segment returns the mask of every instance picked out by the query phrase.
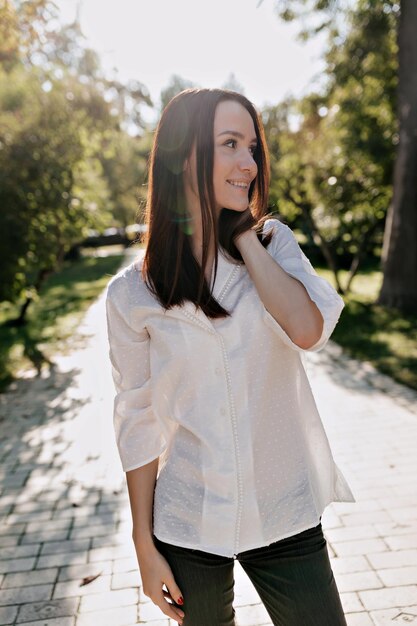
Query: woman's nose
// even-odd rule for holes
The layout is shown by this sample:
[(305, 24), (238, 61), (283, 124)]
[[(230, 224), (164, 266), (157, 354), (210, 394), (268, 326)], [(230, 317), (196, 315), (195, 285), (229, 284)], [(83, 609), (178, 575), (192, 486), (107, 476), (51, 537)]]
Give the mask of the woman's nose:
[(241, 157), (239, 162), (239, 166), (241, 170), (252, 172), (257, 172), (257, 165), (253, 157), (249, 154), (248, 154)]

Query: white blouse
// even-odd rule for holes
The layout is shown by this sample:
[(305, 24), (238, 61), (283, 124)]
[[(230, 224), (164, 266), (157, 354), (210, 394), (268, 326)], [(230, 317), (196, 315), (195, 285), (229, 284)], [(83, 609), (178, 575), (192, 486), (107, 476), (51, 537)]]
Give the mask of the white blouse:
[[(161, 456), (154, 494), (153, 531), (159, 540), (232, 558), (243, 551), (266, 545), (317, 525), (326, 506), (333, 501), (355, 501), (352, 491), (334, 461), (326, 434), (317, 409), (302, 360), (303, 349), (296, 345), (263, 305), (245, 265), (229, 259), (219, 249), (218, 270), (212, 294), (232, 314), (229, 318), (211, 319), (189, 301), (166, 312), (141, 279), (141, 257), (123, 268), (109, 281), (106, 296), (109, 354), (116, 391), (114, 403), (114, 429), (124, 472), (140, 467)], [(274, 234), (267, 250), (286, 272), (301, 282), (324, 316), (323, 335), (310, 351), (324, 349), (344, 306), (343, 300), (329, 283), (317, 274), (299, 246), (290, 228), (272, 217), (265, 222), (264, 233), (272, 226)]]

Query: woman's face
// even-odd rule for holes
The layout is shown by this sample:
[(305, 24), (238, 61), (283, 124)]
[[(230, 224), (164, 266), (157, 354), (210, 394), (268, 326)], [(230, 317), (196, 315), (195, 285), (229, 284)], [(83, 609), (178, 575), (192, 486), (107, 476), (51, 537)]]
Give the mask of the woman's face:
[(218, 210), (225, 208), (242, 212), (247, 209), (249, 202), (249, 190), (250, 184), (256, 177), (258, 168), (253, 156), (257, 141), (255, 129), (251, 115), (239, 102), (232, 100), (227, 100), (219, 103), (216, 108), (214, 122), (214, 152), (213, 185)]
[[(239, 103), (233, 100), (227, 100), (219, 103), (216, 108), (214, 122), (214, 131), (213, 135), (214, 149), (213, 184), (218, 213), (222, 208), (226, 208), (242, 212), (249, 206), (249, 186), (257, 174), (257, 165), (253, 158), (253, 154), (257, 141), (254, 125), (249, 112)], [(200, 211), (199, 205), (196, 169), (196, 152), (194, 144), (185, 169), (185, 186), (188, 208), (192, 213)]]

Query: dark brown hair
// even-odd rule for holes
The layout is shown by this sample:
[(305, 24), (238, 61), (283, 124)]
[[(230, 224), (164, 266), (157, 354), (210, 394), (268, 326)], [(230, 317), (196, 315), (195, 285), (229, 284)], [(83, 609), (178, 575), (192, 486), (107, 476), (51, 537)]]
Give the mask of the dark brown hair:
[[(183, 91), (172, 98), (163, 111), (156, 130), (148, 165), (149, 174), (145, 221), (148, 227), (143, 240), (146, 248), (143, 262), (142, 275), (148, 287), (166, 309), (189, 300), (201, 308), (206, 315), (213, 318), (231, 315), (212, 296), (205, 277), (205, 268), (208, 256), (210, 232), (214, 233), (215, 249), (214, 272), (217, 272), (217, 252), (219, 243), (231, 258), (243, 262), (242, 256), (233, 242), (233, 237), (252, 226), (263, 246), (268, 245), (272, 234), (262, 236), (263, 223), (271, 215), (266, 213), (269, 188), (269, 157), (261, 118), (251, 102), (244, 96), (231, 90), (190, 88)], [(213, 180), (214, 150), (214, 118), (217, 104), (225, 100), (235, 100), (249, 112), (253, 121), (258, 142), (253, 156), (259, 170), (249, 189), (249, 202), (250, 214), (245, 224), (236, 225), (236, 211), (223, 208), (216, 220)], [(186, 209), (183, 176), (184, 162), (189, 158), (194, 142), (196, 146), (196, 163), (198, 190), (201, 205), (203, 248), (201, 265), (194, 256), (190, 239), (190, 217)]]

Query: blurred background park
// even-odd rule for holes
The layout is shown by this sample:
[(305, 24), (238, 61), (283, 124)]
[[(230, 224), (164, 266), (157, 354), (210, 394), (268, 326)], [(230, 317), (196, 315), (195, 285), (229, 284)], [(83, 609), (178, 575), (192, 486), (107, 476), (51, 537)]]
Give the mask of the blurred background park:
[(232, 88), (245, 94), (257, 107), (262, 117), (271, 157), (271, 187), (268, 207), (290, 226), (316, 269), (338, 289), (346, 305), (332, 338), (352, 356), (368, 362), (405, 385), (417, 390), (417, 49), (415, 0), (226, 0), (207, 3), (120, 0), (117, 4), (92, 0), (22, 1), (0, 0), (0, 392), (30, 368), (40, 371), (53, 361), (54, 354), (67, 350), (87, 309), (119, 267), (126, 247), (138, 247), (147, 189), (147, 161), (156, 121), (164, 105), (177, 93), (188, 86)]

